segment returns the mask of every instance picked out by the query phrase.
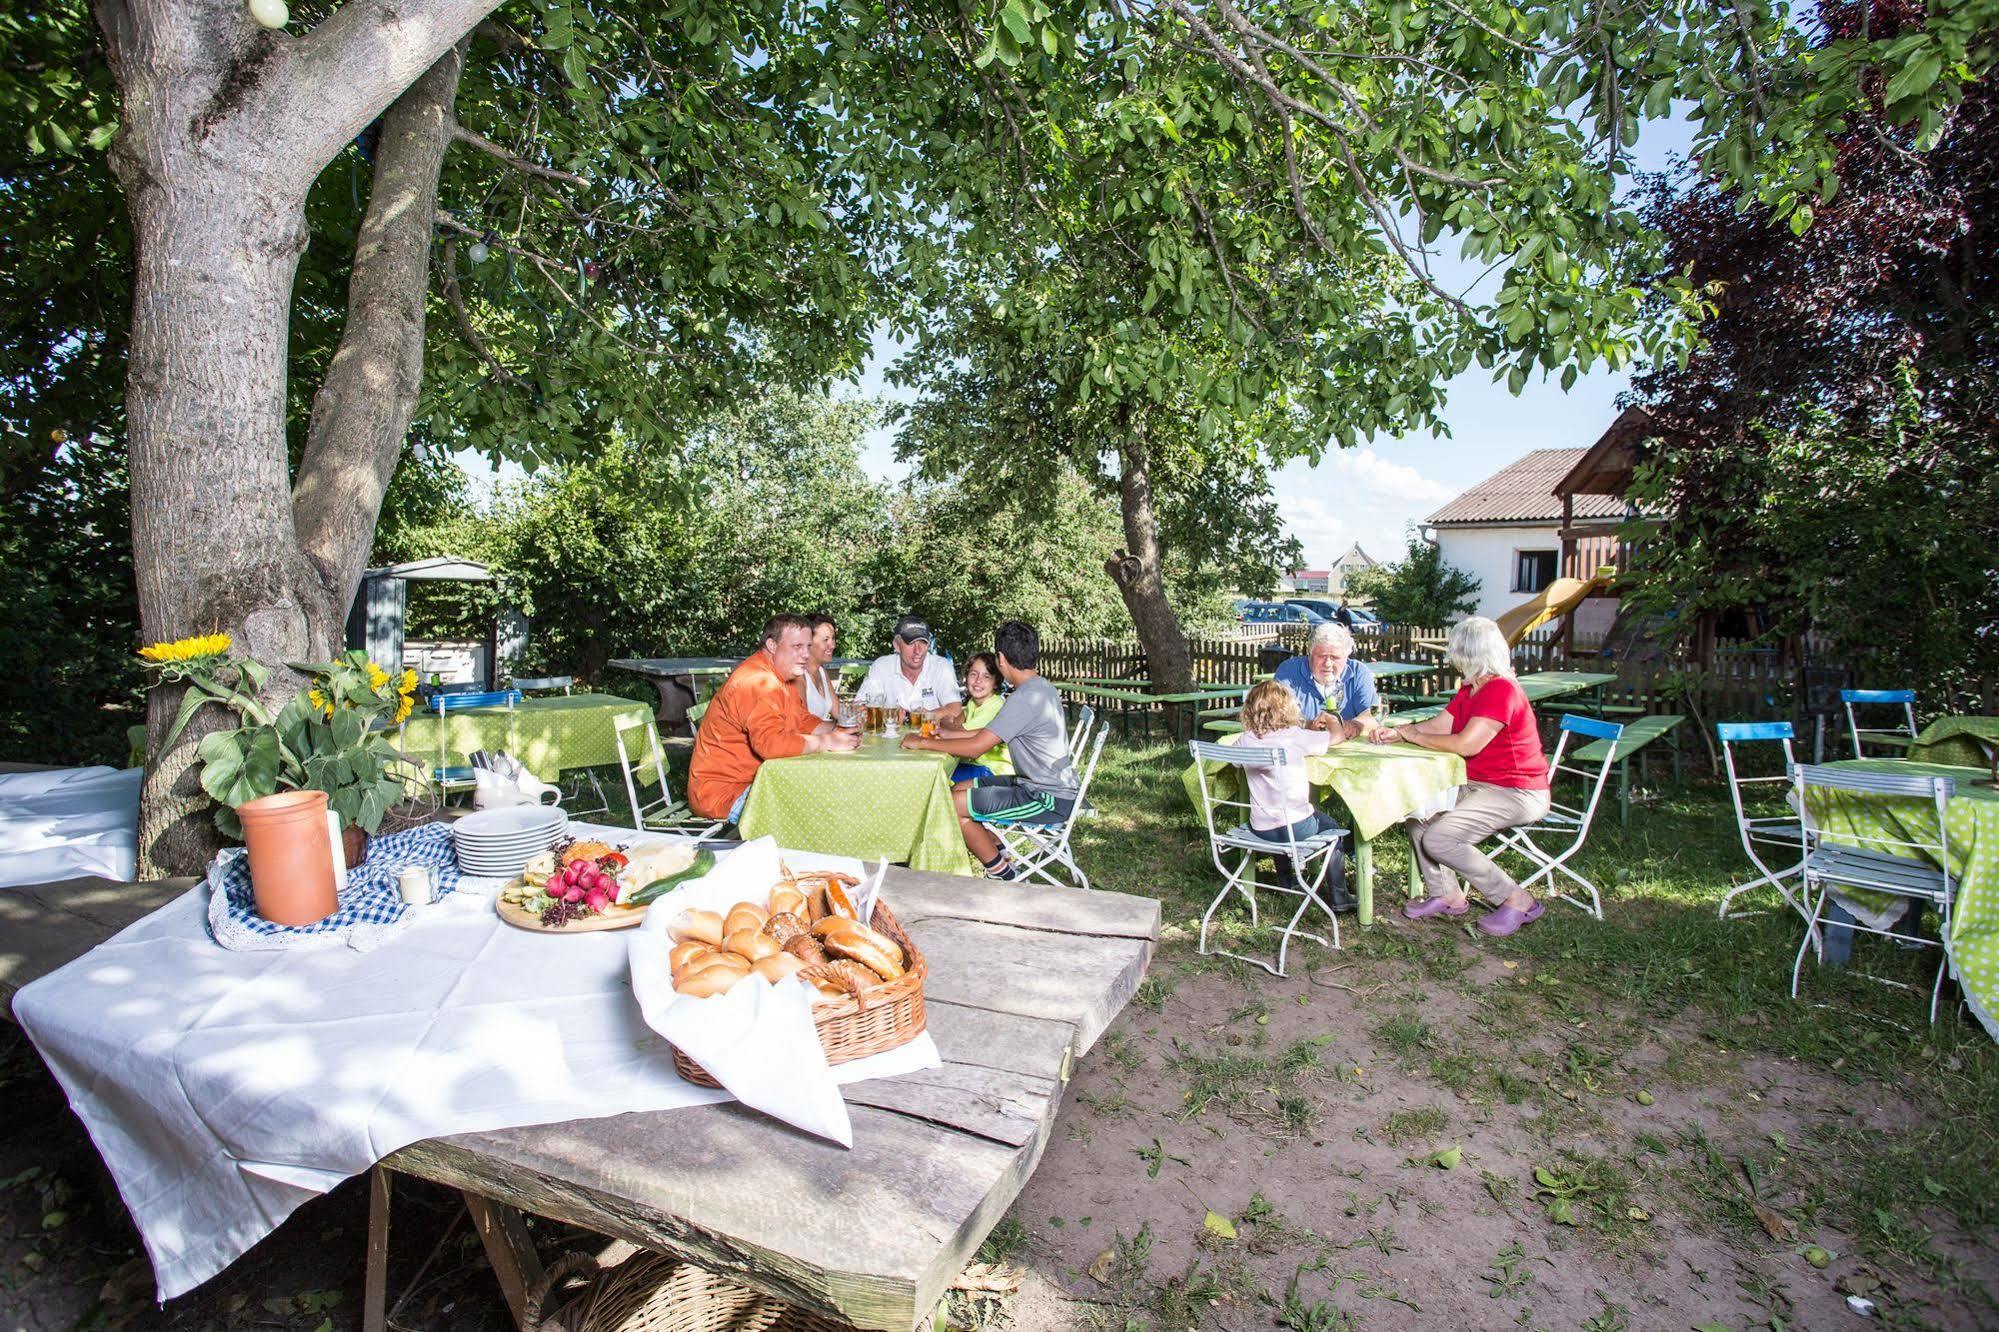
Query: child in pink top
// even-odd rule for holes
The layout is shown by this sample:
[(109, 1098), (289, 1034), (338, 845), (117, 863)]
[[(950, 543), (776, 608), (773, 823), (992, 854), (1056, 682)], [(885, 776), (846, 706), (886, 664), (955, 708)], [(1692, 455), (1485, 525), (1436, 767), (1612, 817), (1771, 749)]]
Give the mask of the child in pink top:
[(1251, 803), (1250, 830), (1259, 837), (1277, 844), (1286, 843), (1287, 832), (1299, 842), (1338, 829), (1338, 824), (1312, 804), (1305, 761), (1308, 756), (1325, 753), (1331, 744), (1331, 735), (1323, 729), (1305, 729), (1295, 693), (1283, 683), (1271, 679), (1250, 689), (1240, 716), (1244, 732), (1239, 744), (1245, 747), (1270, 748), (1284, 750), (1287, 760), (1283, 765), (1245, 768)]

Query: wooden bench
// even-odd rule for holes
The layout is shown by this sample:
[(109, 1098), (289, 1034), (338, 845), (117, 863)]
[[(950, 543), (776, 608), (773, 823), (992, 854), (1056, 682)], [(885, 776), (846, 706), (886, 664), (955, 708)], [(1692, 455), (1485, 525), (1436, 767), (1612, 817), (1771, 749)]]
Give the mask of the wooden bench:
[[(857, 1328), (903, 1332), (928, 1325), (947, 1288), (1017, 1196), (1050, 1140), (1072, 1062), (1094, 1044), (1145, 975), (1160, 928), (1158, 901), (1117, 893), (997, 884), (967, 895), (962, 878), (891, 868), (884, 891), (932, 966), (925, 1007), (943, 1068), (845, 1086), (856, 1142), (851, 1152), (733, 1104), (456, 1135), (412, 1144), (387, 1157), (371, 1174), (362, 1329), (384, 1329), (392, 1180), (405, 1174), (461, 1190), (516, 1321), (543, 1269), (520, 1213), (537, 1213), (676, 1256)], [(136, 884), (83, 879), (0, 892), (0, 1003), (10, 1013), (13, 993), (188, 890), (189, 878)]]
[[(1619, 775), (1619, 814), (1621, 826), (1628, 825), (1630, 782), (1629, 767), (1632, 756), (1641, 755), (1653, 743), (1667, 736), (1684, 721), (1684, 717), (1676, 714), (1661, 714), (1643, 717), (1627, 724), (1614, 746)], [(1580, 763), (1602, 763), (1611, 757), (1613, 741), (1596, 740), (1576, 750), (1572, 757)], [(1676, 782), (1681, 776), (1680, 754), (1676, 745), (1671, 748), (1674, 776)]]

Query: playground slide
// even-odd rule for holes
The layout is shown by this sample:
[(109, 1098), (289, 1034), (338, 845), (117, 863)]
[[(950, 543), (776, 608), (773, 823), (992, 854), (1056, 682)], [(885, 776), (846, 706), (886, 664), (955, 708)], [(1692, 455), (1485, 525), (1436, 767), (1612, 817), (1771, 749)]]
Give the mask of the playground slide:
[(1589, 579), (1559, 578), (1533, 597), (1496, 618), (1496, 623), (1511, 645), (1516, 645), (1529, 633), (1553, 620), (1569, 615), (1585, 600), (1608, 586), (1609, 578), (1601, 572)]

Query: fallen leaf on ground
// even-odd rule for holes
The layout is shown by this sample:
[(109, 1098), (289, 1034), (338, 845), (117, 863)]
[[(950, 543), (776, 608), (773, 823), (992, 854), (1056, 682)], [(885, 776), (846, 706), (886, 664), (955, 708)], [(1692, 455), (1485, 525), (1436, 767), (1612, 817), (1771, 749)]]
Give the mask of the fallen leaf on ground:
[(1226, 1217), (1210, 1209), (1204, 1219), (1204, 1228), (1209, 1232), (1225, 1240), (1233, 1240), (1237, 1238), (1237, 1232), (1233, 1223)]
[(973, 1263), (965, 1269), (953, 1284), (952, 1289), (964, 1292), (1010, 1295), (1018, 1292), (1023, 1276), (1021, 1269), (1007, 1264)]
[(1463, 1152), (1461, 1145), (1454, 1145), (1448, 1148), (1438, 1151), (1430, 1159), (1430, 1164), (1447, 1170), (1456, 1168), (1462, 1162)]
[(1087, 1275), (1100, 1284), (1109, 1285), (1114, 1259), (1114, 1249), (1106, 1248), (1087, 1266)]
[(1786, 1243), (1796, 1242), (1797, 1237), (1796, 1227), (1790, 1219), (1761, 1203), (1752, 1200), (1750, 1205), (1758, 1221), (1773, 1240)]

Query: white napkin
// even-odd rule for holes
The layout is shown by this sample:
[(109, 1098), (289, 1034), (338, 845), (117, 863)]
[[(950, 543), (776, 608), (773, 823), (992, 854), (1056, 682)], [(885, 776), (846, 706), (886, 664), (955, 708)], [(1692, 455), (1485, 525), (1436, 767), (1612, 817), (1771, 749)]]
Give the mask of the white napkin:
[(647, 1025), (696, 1061), (740, 1101), (802, 1129), (852, 1147), (851, 1126), (846, 1106), (828, 1065), (811, 1016), (811, 995), (795, 977), (772, 985), (754, 977), (717, 996), (690, 999), (673, 991), (667, 962), (671, 944), (666, 928), (681, 911), (692, 908), (726, 913), (737, 901), (764, 902), (779, 876), (779, 852), (774, 839), (766, 836), (727, 853), (707, 875), (658, 899), (629, 940), (632, 986)]

